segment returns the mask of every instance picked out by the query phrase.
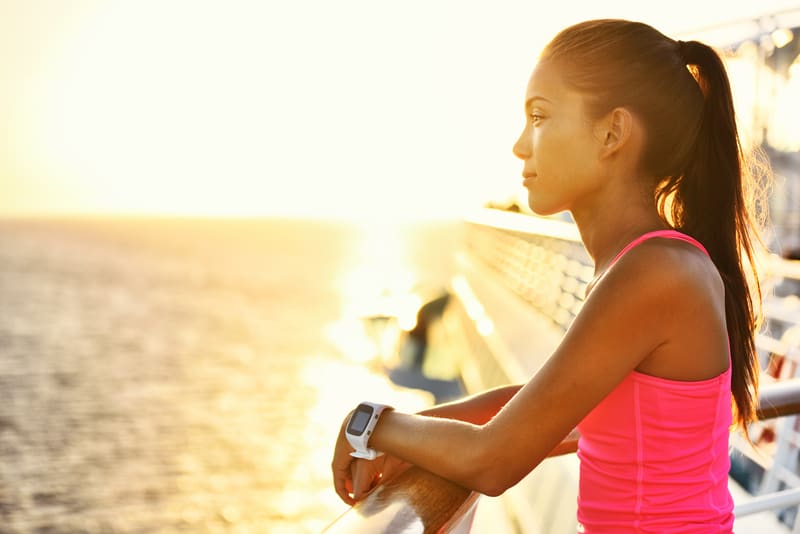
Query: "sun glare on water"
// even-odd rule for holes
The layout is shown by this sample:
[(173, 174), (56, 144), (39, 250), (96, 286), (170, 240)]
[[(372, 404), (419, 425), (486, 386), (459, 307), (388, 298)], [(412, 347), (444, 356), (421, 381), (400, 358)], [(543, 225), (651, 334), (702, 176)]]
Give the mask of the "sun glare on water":
[(352, 362), (365, 363), (372, 361), (380, 354), (389, 350), (395, 341), (396, 328), (383, 328), (388, 321), (403, 330), (411, 330), (416, 325), (416, 314), (423, 301), (416, 291), (419, 281), (410, 264), (402, 225), (390, 223), (360, 225), (358, 242), (351, 256), (353, 264), (342, 277), (339, 284), (342, 301), (342, 318), (328, 326), (327, 336)]

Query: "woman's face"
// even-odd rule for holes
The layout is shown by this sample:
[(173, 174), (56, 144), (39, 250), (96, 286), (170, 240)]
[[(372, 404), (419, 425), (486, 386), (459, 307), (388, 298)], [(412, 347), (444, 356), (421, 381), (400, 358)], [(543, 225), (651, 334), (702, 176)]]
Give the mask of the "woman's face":
[(523, 174), (530, 208), (537, 214), (548, 215), (566, 210), (572, 210), (584, 202), (591, 200), (592, 195), (601, 184), (602, 170), (599, 164), (599, 153), (602, 143), (602, 134), (593, 130), (593, 123), (584, 112), (584, 98), (565, 84), (562, 80), (556, 64), (544, 62), (537, 65), (528, 83), (525, 100), (526, 126), (513, 148), (514, 154), (524, 161)]

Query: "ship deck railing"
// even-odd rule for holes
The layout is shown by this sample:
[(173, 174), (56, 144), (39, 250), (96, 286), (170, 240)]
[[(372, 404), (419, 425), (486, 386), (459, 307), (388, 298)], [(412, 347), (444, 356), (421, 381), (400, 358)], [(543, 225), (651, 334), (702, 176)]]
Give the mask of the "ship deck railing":
[[(447, 533), (456, 534), (469, 533), (480, 495), (420, 468), (412, 467), (379, 487), (347, 512), (327, 530), (326, 534), (351, 533)], [(800, 414), (800, 379), (792, 379), (783, 382), (768, 384), (760, 391), (758, 415), (762, 420)], [(800, 504), (800, 488), (791, 488), (753, 497), (736, 503), (735, 516), (739, 518), (769, 510), (776, 510)]]
[[(459, 260), (461, 273), (453, 279), (450, 290), (455, 297), (448, 305), (439, 325), (459, 351), (476, 350), (481, 354), (464, 363), (462, 377), (469, 392), (530, 378), (547, 356), (537, 359), (530, 354), (549, 354), (580, 309), (587, 284), (593, 278), (593, 269), (574, 224), (485, 208), (467, 220), (467, 251)], [(746, 532), (745, 524), (749, 518), (757, 527), (754, 532), (763, 531), (763, 520), (774, 522), (775, 531), (800, 532), (800, 521), (777, 522), (775, 514), (765, 515), (766, 511), (795, 514), (800, 503), (800, 479), (797, 462), (800, 455), (800, 433), (796, 430), (800, 408), (800, 299), (794, 292), (800, 285), (800, 262), (767, 256), (761, 266), (767, 328), (755, 338), (762, 370), (757, 422), (749, 428), (755, 447), (738, 433), (732, 440), (733, 453), (742, 455), (764, 472), (758, 487), (734, 492), (737, 531)], [(327, 532), (373, 532), (468, 533), (479, 502), (492, 501), (414, 466), (391, 481), (384, 483), (331, 526)], [(556, 481), (577, 478), (574, 456), (545, 460), (536, 470), (526, 492), (516, 496), (510, 507), (516, 532), (552, 531), (553, 524), (575, 507), (575, 494), (547, 495)], [(550, 516), (551, 525), (526, 528), (535, 514)], [(559, 532), (574, 532), (573, 524), (559, 525)], [(495, 279), (497, 287), (480, 287)], [(536, 330), (535, 340), (528, 334)]]

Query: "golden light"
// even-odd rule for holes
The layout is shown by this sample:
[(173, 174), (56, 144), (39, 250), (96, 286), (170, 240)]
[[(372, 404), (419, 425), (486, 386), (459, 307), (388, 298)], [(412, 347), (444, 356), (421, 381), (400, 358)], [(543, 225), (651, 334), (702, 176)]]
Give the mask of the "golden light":
[(351, 264), (338, 284), (342, 302), (341, 318), (326, 327), (326, 335), (329, 341), (353, 362), (366, 363), (374, 360), (379, 356), (389, 357), (399, 334), (398, 328), (407, 331), (415, 327), (417, 313), (423, 301), (415, 289), (419, 282), (408, 256), (407, 225), (386, 221), (379, 221), (359, 226), (359, 234), (351, 254)]
[[(266, 127), (272, 107), (260, 103), (270, 83), (268, 70), (255, 68), (258, 51), (249, 41), (259, 29), (241, 20), (220, 39), (208, 39), (220, 26), (217, 12), (193, 8), (193, 18), (176, 30), (173, 22), (186, 14), (179, 3), (164, 3), (157, 18), (148, 10), (112, 3), (93, 9), (51, 55), (48, 63), (39, 73), (34, 92), (28, 98), (31, 138), (26, 159), (36, 162), (48, 176), (71, 182), (83, 195), (85, 204), (110, 211), (135, 212), (195, 212), (213, 214), (244, 214), (257, 212), (270, 202), (263, 160), (265, 149), (272, 140)], [(298, 187), (289, 185), (295, 194), (303, 194)]]
[[(454, 218), (490, 199), (519, 192), (519, 165), (510, 150), (521, 124), (520, 105), (525, 82), (539, 49), (558, 29), (582, 19), (613, 15), (649, 21), (668, 32), (687, 27), (686, 17), (670, 16), (685, 10), (654, 11), (651, 5), (625, 0), (604, 3), (580, 2), (580, 9), (549, 11), (545, 21), (531, 2), (465, 4), (453, 1), (405, 5), (355, 0), (340, 2), (193, 2), (188, 0), (52, 2), (41, 1), (0, 5), (0, 38), (8, 51), (0, 64), (0, 77), (13, 108), (4, 112), (13, 132), (0, 151), (0, 213), (19, 212), (184, 213), (214, 215), (291, 215), (364, 219)], [(719, 20), (719, 5), (694, 5), (692, 26)], [(726, 15), (740, 18), (754, 10), (749, 1), (726, 2)], [(776, 43), (785, 42), (789, 35), (775, 33)]]
[[(263, 2), (203, 3), (176, 0), (154, 3), (90, 2), (69, 13), (59, 31), (37, 35), (34, 30), (49, 16), (23, 4), (9, 8), (34, 29), (15, 38), (26, 39), (37, 60), (10, 73), (10, 99), (15, 101), (9, 150), (0, 156), (4, 195), (0, 196), (0, 211), (70, 211), (223, 215), (291, 215), (364, 219), (452, 218), (480, 201), (478, 178), (490, 168), (491, 147), (477, 160), (468, 146), (478, 140), (468, 136), (496, 128), (469, 131), (453, 120), (473, 97), (457, 87), (482, 90), (472, 79), (479, 73), (461, 68), (444, 77), (438, 67), (451, 51), (423, 44), (439, 34), (425, 27), (418, 50), (406, 47), (404, 27), (419, 21), (411, 10), (387, 8), (388, 12), (372, 13), (376, 24), (352, 26), (349, 14), (371, 12), (371, 4), (357, 2), (340, 7), (317, 2), (312, 18), (302, 8)], [(419, 84), (431, 76), (443, 83)], [(347, 31), (338, 31), (342, 24), (351, 24)], [(505, 148), (502, 159), (512, 160)]]
[[(373, 399), (395, 407), (399, 410), (412, 413), (430, 406), (433, 402), (433, 397), (425, 392), (397, 387), (384, 377), (353, 365), (322, 359), (307, 366), (301, 377), (302, 385), (321, 394), (312, 408), (307, 411), (302, 438), (302, 443), (318, 443), (333, 444), (343, 418), (354, 406), (365, 399)], [(286, 475), (287, 487), (309, 487), (308, 479), (312, 477), (316, 482), (313, 487), (323, 488), (311, 496), (305, 491), (284, 490), (276, 507), (290, 515), (308, 506), (321, 507), (329, 511), (328, 516), (332, 518), (348, 509), (329, 487), (332, 446), (314, 448), (295, 469)], [(315, 523), (313, 531), (319, 532), (325, 525)], [(331, 388), (329, 384), (341, 384), (342, 388)], [(316, 517), (325, 516), (317, 511)]]
[(768, 139), (771, 145), (780, 150), (789, 152), (800, 150), (800, 133), (798, 133), (798, 124), (800, 124), (800, 73), (800, 59), (796, 59), (790, 67), (786, 78), (780, 77), (776, 80), (776, 88), (775, 93), (771, 101), (773, 112), (770, 117), (770, 126), (768, 132)]
[(388, 316), (397, 317), (402, 325), (408, 329), (413, 328), (416, 320), (415, 315), (421, 303), (420, 297), (413, 292), (419, 281), (410, 264), (403, 225), (385, 221), (375, 221), (374, 223), (361, 225), (358, 243), (352, 255), (352, 266), (341, 283), (341, 291), (346, 306), (345, 315), (366, 317), (371, 316)]
[(739, 133), (743, 146), (750, 147), (760, 142), (761, 131), (756, 125), (760, 105), (758, 80), (759, 68), (758, 45), (748, 40), (738, 48), (734, 56), (726, 58), (725, 62), (731, 82), (731, 86), (736, 112)]
[(782, 48), (792, 42), (794, 35), (791, 29), (785, 28), (780, 28), (775, 30), (771, 34), (771, 38), (776, 48)]

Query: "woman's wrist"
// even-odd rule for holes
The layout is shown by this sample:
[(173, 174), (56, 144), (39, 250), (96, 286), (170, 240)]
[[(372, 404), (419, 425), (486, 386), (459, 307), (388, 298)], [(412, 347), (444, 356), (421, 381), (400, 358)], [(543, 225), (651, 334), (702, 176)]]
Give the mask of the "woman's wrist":
[(402, 445), (403, 442), (409, 443), (409, 429), (404, 430), (403, 427), (408, 425), (409, 418), (413, 418), (414, 415), (392, 410), (384, 413), (380, 420), (373, 431), (370, 441), (370, 447), (385, 453), (393, 455), (398, 455), (398, 444)]
[(345, 428), (345, 437), (354, 450), (351, 454), (353, 457), (371, 460), (382, 454), (371, 445), (373, 434), (384, 413), (393, 411), (392, 407), (381, 404), (369, 402), (361, 402), (351, 413), (347, 421)]

